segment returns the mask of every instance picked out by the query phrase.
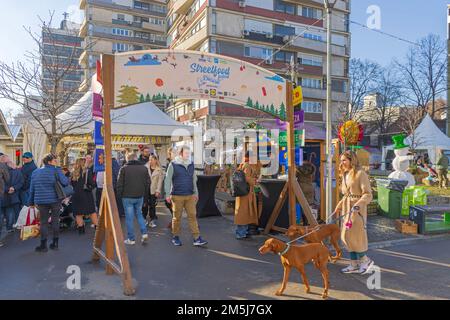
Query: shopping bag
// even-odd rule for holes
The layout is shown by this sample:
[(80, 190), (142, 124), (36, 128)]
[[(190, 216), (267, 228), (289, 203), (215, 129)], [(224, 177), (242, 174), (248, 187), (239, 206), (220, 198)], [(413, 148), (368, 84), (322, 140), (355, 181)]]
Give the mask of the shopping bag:
[(21, 229), (20, 239), (22, 240), (26, 240), (30, 238), (34, 238), (40, 235), (39, 220), (36, 211), (38, 211), (34, 208), (28, 208), (26, 220), (25, 224)]
[(38, 224), (34, 224), (36, 225), (24, 226), (22, 227), (20, 237), (21, 240), (26, 240), (30, 238), (34, 238), (39, 236), (40, 234), (40, 229)]
[(14, 228), (20, 229), (27, 224), (28, 213), (30, 213), (30, 218), (29, 218), (31, 222), (30, 223), (34, 221), (36, 219), (38, 219), (38, 210), (35, 208), (31, 208), (27, 206), (24, 206), (21, 210), (17, 221), (14, 225)]

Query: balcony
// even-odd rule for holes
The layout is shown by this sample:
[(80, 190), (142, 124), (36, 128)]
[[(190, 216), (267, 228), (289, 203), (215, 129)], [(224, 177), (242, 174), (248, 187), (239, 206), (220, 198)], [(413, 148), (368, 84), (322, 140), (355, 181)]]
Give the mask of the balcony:
[(260, 33), (249, 31), (249, 32), (244, 31), (243, 34), (244, 39), (263, 42), (271, 43), (275, 44), (282, 45), (284, 44), (282, 36), (263, 34), (265, 33)]
[(177, 43), (177, 49), (184, 50), (194, 49), (195, 48), (201, 44), (208, 36), (206, 27), (205, 27), (201, 29), (196, 33), (190, 37), (185, 40), (179, 41)]
[[(292, 47), (307, 49), (323, 53), (326, 53), (327, 49), (326, 42), (314, 40), (306, 38), (300, 36), (300, 37), (295, 38), (297, 36), (285, 36), (284, 41), (286, 42), (291, 39), (294, 38), (296, 39), (291, 42)], [(339, 56), (347, 56), (346, 47), (332, 44), (331, 49), (332, 47), (332, 54)]]
[(80, 28), (78, 36), (82, 38), (86, 37), (87, 35), (88, 26), (88, 22), (86, 18), (85, 18)]
[(133, 22), (124, 20), (112, 19), (112, 24), (120, 25), (125, 26), (137, 28), (142, 28), (142, 23), (137, 22)]
[(95, 5), (101, 7), (109, 9), (117, 10), (129, 13), (129, 14), (133, 14), (135, 13), (151, 15), (161, 17), (166, 17), (166, 13), (162, 13), (157, 11), (147, 10), (116, 4), (110, 2), (99, 0), (81, 0), (85, 2), (84, 6), (87, 4), (91, 5)]
[(149, 30), (161, 32), (165, 32), (165, 28), (164, 25), (158, 25), (147, 22), (142, 22), (142, 28), (146, 30)]
[[(326, 89), (318, 89), (312, 88), (302, 87), (303, 95), (305, 98), (309, 98), (322, 100), (326, 100)], [(348, 100), (347, 95), (346, 93), (332, 91), (332, 100), (334, 101), (338, 101), (345, 102)]]
[(164, 47), (166, 46), (166, 42), (148, 38), (148, 39), (144, 38), (123, 36), (110, 34), (102, 32), (94, 31), (92, 35), (92, 36), (100, 38), (114, 40), (114, 41), (129, 42), (142, 44), (147, 45), (155, 45)]
[(172, 10), (172, 13), (176, 13), (180, 15), (185, 14), (191, 6), (195, 1), (196, 0), (173, 0), (169, 5)]

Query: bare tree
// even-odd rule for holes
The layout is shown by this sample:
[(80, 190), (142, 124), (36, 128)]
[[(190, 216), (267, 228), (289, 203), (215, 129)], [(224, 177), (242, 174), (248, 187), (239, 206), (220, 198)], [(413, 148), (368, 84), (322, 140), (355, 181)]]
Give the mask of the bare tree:
[(447, 68), (447, 52), (445, 43), (438, 35), (431, 34), (419, 40), (418, 44), (411, 47), (402, 63), (397, 60), (393, 60), (401, 76), (401, 83), (405, 92), (404, 98), (405, 104), (407, 104), (419, 107), (415, 112), (420, 112), (422, 117), (427, 111), (433, 119), (440, 108), (436, 102), (441, 95), (447, 90), (446, 78)]
[(398, 84), (398, 80), (392, 68), (388, 67), (382, 70), (379, 77), (376, 90), (379, 95), (376, 107), (370, 109), (371, 114), (371, 119), (373, 119), (373, 123), (380, 138), (378, 139), (380, 148), (384, 145), (385, 136), (392, 130), (392, 125), (398, 120), (400, 111), (399, 106), (402, 93), (400, 86)]
[(419, 106), (414, 107), (405, 107), (401, 108), (401, 114), (398, 123), (400, 128), (406, 135), (410, 137), (411, 141), (410, 142), (410, 149), (415, 150), (417, 146), (421, 143), (421, 137), (416, 134), (416, 130), (419, 125), (422, 121), (424, 117), (423, 108)]
[(349, 68), (350, 88), (350, 100), (349, 105), (345, 113), (343, 111), (344, 121), (354, 119), (358, 111), (363, 107), (364, 97), (375, 90), (382, 68), (378, 63), (367, 60), (355, 59), (351, 59)]
[[(31, 52), (27, 52), (24, 57), (26, 61), (18, 61), (9, 65), (0, 61), (0, 97), (18, 104), (31, 119), (30, 123), (37, 129), (44, 132), (51, 146), (51, 151), (55, 153), (58, 145), (65, 136), (69, 135), (77, 129), (83, 127), (91, 121), (90, 110), (88, 103), (77, 106), (76, 110), (66, 113), (64, 117), (60, 116), (81, 97), (77, 87), (68, 87), (63, 85), (66, 78), (72, 76), (81, 70), (78, 62), (77, 55), (78, 45), (69, 46), (57, 46), (60, 41), (52, 29), (53, 11), (47, 22), (39, 17), (41, 32), (33, 32), (30, 27), (25, 29), (33, 41), (37, 49)], [(44, 49), (47, 49), (52, 46), (52, 55), (44, 55)]]

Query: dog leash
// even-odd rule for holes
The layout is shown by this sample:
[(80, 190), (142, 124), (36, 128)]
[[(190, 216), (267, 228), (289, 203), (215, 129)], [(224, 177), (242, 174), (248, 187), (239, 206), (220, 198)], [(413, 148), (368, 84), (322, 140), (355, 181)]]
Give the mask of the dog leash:
[[(286, 243), (288, 245), (290, 245), (292, 243), (302, 239), (315, 232), (325, 225), (318, 225), (315, 227), (309, 232)], [(346, 216), (356, 211), (355, 207), (353, 207), (349, 212), (339, 217), (332, 220), (328, 223), (326, 224), (331, 224), (336, 222), (340, 220)], [(358, 209), (359, 211), (359, 208)]]

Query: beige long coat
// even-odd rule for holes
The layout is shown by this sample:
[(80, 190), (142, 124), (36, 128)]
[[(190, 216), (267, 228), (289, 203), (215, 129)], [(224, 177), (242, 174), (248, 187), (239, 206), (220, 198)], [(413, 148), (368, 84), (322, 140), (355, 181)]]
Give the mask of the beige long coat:
[(162, 168), (158, 167), (151, 174), (150, 163), (149, 161), (146, 165), (148, 170), (148, 172), (151, 178), (150, 194), (153, 195), (156, 193), (162, 193), (162, 190), (164, 178), (164, 172)]
[[(343, 196), (342, 200), (338, 203), (337, 208), (341, 210), (341, 215), (344, 215), (350, 211), (352, 207), (356, 205), (360, 207), (360, 215), (356, 212), (352, 213), (351, 216), (347, 215), (342, 219), (341, 226), (341, 239), (349, 252), (364, 252), (368, 250), (368, 244), (367, 231), (364, 227), (367, 222), (367, 206), (372, 200), (372, 193), (369, 178), (367, 174), (363, 170), (359, 170), (353, 179), (352, 174), (345, 174), (343, 178), (341, 191), (342, 191)], [(347, 231), (345, 225), (351, 217), (352, 223), (352, 227)]]
[(236, 197), (235, 208), (235, 214), (234, 223), (237, 225), (258, 224), (258, 216), (257, 203), (256, 196), (254, 191), (254, 187), (256, 183), (256, 178), (257, 173), (254, 167), (248, 163), (245, 163), (240, 165), (238, 169), (244, 171), (246, 178), (246, 180), (250, 187), (250, 192), (245, 196), (240, 197)]

